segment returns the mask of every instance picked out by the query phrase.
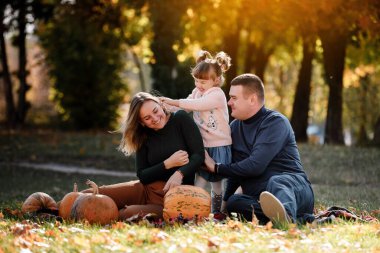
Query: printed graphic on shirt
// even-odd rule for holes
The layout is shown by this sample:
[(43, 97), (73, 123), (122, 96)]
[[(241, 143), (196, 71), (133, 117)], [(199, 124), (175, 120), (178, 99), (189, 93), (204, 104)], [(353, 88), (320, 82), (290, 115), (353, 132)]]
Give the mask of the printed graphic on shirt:
[(209, 114), (208, 120), (207, 127), (213, 129), (211, 130), (216, 130), (217, 128), (217, 122), (213, 114), (215, 112), (211, 111), (210, 112), (210, 116)]

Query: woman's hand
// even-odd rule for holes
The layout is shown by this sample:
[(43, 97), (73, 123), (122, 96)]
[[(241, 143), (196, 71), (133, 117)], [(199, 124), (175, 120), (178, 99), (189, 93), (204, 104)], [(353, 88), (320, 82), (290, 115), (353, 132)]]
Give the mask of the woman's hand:
[(187, 152), (182, 150), (180, 150), (174, 153), (167, 159), (164, 162), (165, 169), (170, 169), (174, 167), (177, 167), (182, 166), (188, 163), (189, 163), (189, 157)]
[(170, 190), (172, 188), (178, 186), (182, 184), (183, 174), (179, 171), (177, 170), (169, 179), (166, 183), (163, 189), (163, 190), (166, 195), (166, 192)]

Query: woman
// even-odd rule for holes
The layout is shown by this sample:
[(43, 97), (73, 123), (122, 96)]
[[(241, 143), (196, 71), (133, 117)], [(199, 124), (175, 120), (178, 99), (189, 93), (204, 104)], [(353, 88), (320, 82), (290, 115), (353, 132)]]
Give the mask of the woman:
[(155, 213), (159, 216), (162, 216), (164, 194), (173, 187), (183, 184), (193, 185), (196, 172), (204, 161), (204, 148), (202, 138), (197, 126), (187, 113), (181, 110), (174, 113), (168, 113), (162, 106), (158, 98), (148, 93), (140, 92), (133, 97), (127, 119), (122, 130), (122, 137), (119, 149), (129, 155), (136, 153), (136, 160), (137, 176), (139, 180), (100, 187), (99, 192), (112, 198), (119, 208), (119, 219), (125, 219), (137, 214)]

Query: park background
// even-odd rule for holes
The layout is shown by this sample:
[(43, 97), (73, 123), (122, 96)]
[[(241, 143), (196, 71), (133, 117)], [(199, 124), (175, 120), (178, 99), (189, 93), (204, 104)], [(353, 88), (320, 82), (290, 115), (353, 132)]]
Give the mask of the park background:
[(290, 119), (298, 142), (356, 145), (380, 144), (379, 29), (379, 2), (374, 0), (358, 1), (305, 1), (285, 0), (281, 1), (257, 0), (223, 1), (219, 0), (197, 1), (116, 1), (98, 1), (12, 0), (2, 1), (1, 52), (0, 120), (4, 128), (19, 129), (31, 127), (47, 127), (76, 130), (97, 129), (115, 129), (122, 119), (130, 97), (138, 91), (156, 90), (168, 97), (183, 98), (192, 91), (194, 84), (189, 72), (198, 51), (203, 48), (214, 54), (219, 51), (224, 51), (232, 57), (232, 67), (226, 74), (225, 92), (228, 97), (229, 82), (237, 75), (248, 72), (257, 74), (264, 82), (267, 94), (266, 106), (278, 110)]
[(376, 0), (155, 0), (1, 0), (0, 5), (0, 165), (0, 252), (30, 251), (85, 252), (133, 251), (144, 252), (249, 252), (254, 248), (261, 252), (285, 251), (306, 252), (356, 252), (379, 252), (380, 224), (335, 223), (317, 228), (306, 226), (299, 229), (293, 226), (284, 231), (231, 220), (224, 224), (215, 224), (211, 221), (202, 226), (178, 227), (154, 230), (146, 222), (135, 226), (119, 222), (109, 227), (90, 227), (85, 224), (34, 223), (17, 214), (21, 204), (33, 192), (46, 192), (59, 202), (77, 181), (80, 191), (86, 187), (84, 183), (88, 177), (100, 185), (127, 181), (135, 178), (134, 156), (127, 157), (116, 149), (122, 136), (115, 132), (125, 118), (130, 99), (137, 91), (154, 91), (171, 98), (185, 98), (195, 85), (189, 72), (200, 49), (208, 50), (214, 55), (221, 50), (232, 56), (232, 67), (226, 74), (226, 82), (223, 88), (228, 99), (229, 84), (233, 77), (246, 72), (254, 73), (263, 79), (266, 91), (266, 107), (279, 111), (288, 117), (294, 130), (305, 170), (313, 186), (316, 202), (315, 214), (333, 205), (343, 206), (363, 217), (380, 218), (380, 1)]

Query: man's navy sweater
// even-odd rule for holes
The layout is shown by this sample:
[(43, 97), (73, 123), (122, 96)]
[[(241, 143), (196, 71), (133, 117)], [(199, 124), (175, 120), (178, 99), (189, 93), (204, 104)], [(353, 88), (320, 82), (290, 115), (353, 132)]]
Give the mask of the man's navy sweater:
[(267, 183), (271, 176), (286, 173), (295, 173), (303, 176), (307, 179), (301, 163), (298, 149), (296, 145), (295, 137), (289, 121), (285, 116), (277, 112), (267, 109), (263, 106), (255, 115), (245, 121), (235, 120), (231, 123), (232, 145), (232, 164), (221, 164), (218, 169), (218, 174), (225, 176), (229, 178), (225, 200), (235, 191), (237, 186), (242, 185), (243, 193), (253, 196), (258, 196), (262, 191), (266, 190)]

